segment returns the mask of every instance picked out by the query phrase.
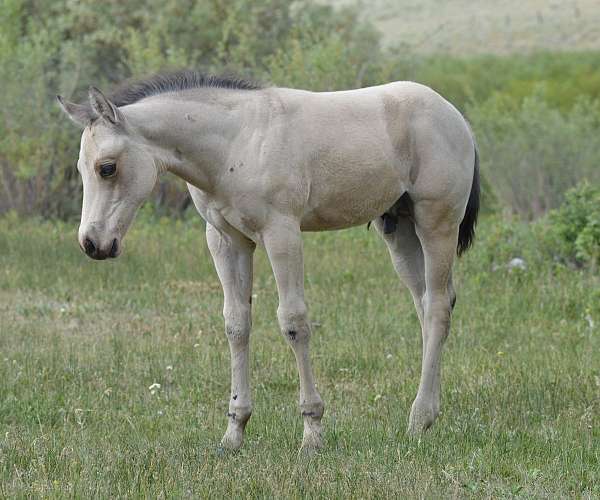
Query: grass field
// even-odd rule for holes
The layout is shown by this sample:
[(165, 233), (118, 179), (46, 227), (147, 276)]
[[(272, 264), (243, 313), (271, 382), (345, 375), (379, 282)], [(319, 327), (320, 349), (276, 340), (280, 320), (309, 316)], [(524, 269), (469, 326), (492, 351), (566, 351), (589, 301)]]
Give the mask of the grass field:
[[(326, 449), (311, 459), (296, 455), (303, 428), (297, 405), (297, 375), (291, 352), (277, 330), (275, 285), (263, 252), (257, 252), (252, 350), (254, 412), (242, 452), (221, 455), (216, 447), (225, 428), (229, 389), (229, 355), (222, 324), (220, 287), (205, 245), (201, 220), (137, 222), (128, 237), (124, 254), (118, 261), (95, 262), (83, 256), (75, 242), (76, 224), (22, 221), (10, 216), (0, 221), (0, 496), (152, 497), (307, 497), (311, 498), (440, 497), (600, 497), (600, 334), (600, 278), (588, 271), (554, 266), (540, 253), (527, 226), (483, 218), (476, 247), (459, 262), (456, 277), (458, 301), (444, 360), (442, 413), (435, 427), (418, 441), (405, 435), (409, 409), (417, 388), (420, 363), (420, 336), (410, 296), (398, 283), (382, 243), (364, 228), (305, 236), (307, 292), (314, 326), (313, 357), (320, 390), (326, 403)], [(508, 271), (505, 264), (516, 255), (525, 259), (528, 269)]]

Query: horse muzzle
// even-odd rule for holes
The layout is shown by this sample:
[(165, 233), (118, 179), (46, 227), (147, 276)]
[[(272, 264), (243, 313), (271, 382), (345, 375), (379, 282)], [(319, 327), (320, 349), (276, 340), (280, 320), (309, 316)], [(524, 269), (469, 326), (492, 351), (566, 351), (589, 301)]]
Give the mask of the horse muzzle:
[(120, 253), (120, 244), (118, 239), (114, 238), (107, 244), (101, 245), (98, 240), (88, 236), (84, 236), (79, 243), (82, 250), (89, 257), (96, 260), (104, 260), (108, 258), (116, 258)]

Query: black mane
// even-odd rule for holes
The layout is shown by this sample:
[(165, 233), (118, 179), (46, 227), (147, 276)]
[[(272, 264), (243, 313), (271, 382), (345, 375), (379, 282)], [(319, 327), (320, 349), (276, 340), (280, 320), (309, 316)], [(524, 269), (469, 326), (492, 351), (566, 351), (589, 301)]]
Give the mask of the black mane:
[(214, 76), (208, 75), (192, 70), (182, 70), (177, 72), (157, 74), (146, 79), (125, 84), (116, 90), (109, 98), (117, 107), (129, 105), (151, 96), (169, 92), (186, 90), (196, 88), (207, 88), (205, 87), (232, 89), (247, 90), (256, 90), (262, 88), (260, 85), (243, 79), (223, 76)]

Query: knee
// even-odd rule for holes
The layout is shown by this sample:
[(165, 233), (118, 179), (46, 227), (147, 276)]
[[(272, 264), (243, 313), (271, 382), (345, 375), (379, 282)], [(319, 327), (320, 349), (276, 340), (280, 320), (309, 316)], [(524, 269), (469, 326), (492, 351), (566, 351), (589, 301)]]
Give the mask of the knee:
[(453, 290), (451, 288), (441, 291), (426, 291), (422, 298), (423, 307), (426, 313), (441, 314), (451, 311), (455, 299), (455, 295)]
[(441, 293), (431, 293), (427, 292), (423, 298), (423, 306), (425, 319), (430, 322), (441, 323), (445, 330), (449, 328), (451, 312), (455, 301), (455, 296), (448, 291)]
[(280, 305), (277, 312), (280, 327), (283, 334), (289, 342), (294, 342), (308, 340), (310, 337), (310, 330), (306, 307), (304, 303), (295, 303), (297, 304), (285, 305)]
[(230, 341), (239, 341), (243, 342), (247, 341), (250, 334), (251, 326), (251, 316), (250, 309), (245, 307), (239, 307), (235, 308), (229, 307), (225, 307), (223, 313), (225, 324), (226, 335)]

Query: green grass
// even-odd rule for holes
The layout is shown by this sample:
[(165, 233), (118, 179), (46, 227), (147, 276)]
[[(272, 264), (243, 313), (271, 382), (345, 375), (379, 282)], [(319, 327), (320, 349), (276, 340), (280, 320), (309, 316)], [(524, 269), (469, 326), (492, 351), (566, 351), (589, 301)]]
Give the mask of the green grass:
[[(138, 221), (128, 236), (124, 255), (116, 261), (94, 262), (84, 257), (75, 241), (76, 225), (0, 218), (0, 496), (271, 497), (371, 498), (378, 497), (600, 497), (600, 362), (600, 309), (599, 278), (588, 271), (576, 271), (547, 263), (528, 226), (484, 218), (476, 246), (459, 263), (456, 274), (458, 301), (444, 359), (442, 413), (435, 427), (418, 441), (405, 436), (409, 409), (417, 388), (420, 365), (420, 337), (411, 299), (395, 278), (382, 242), (364, 227), (342, 232), (306, 235), (307, 298), (315, 326), (312, 345), (316, 375), (325, 404), (326, 450), (311, 459), (297, 455), (303, 428), (297, 405), (297, 376), (292, 354), (276, 327), (276, 288), (263, 251), (257, 252), (252, 350), (253, 413), (243, 450), (234, 454), (219, 454), (216, 447), (225, 429), (229, 387), (229, 358), (221, 317), (222, 297), (199, 221)], [(509, 272), (504, 265), (513, 256), (526, 258), (528, 270)], [(157, 394), (148, 389), (152, 383), (162, 384)]]

